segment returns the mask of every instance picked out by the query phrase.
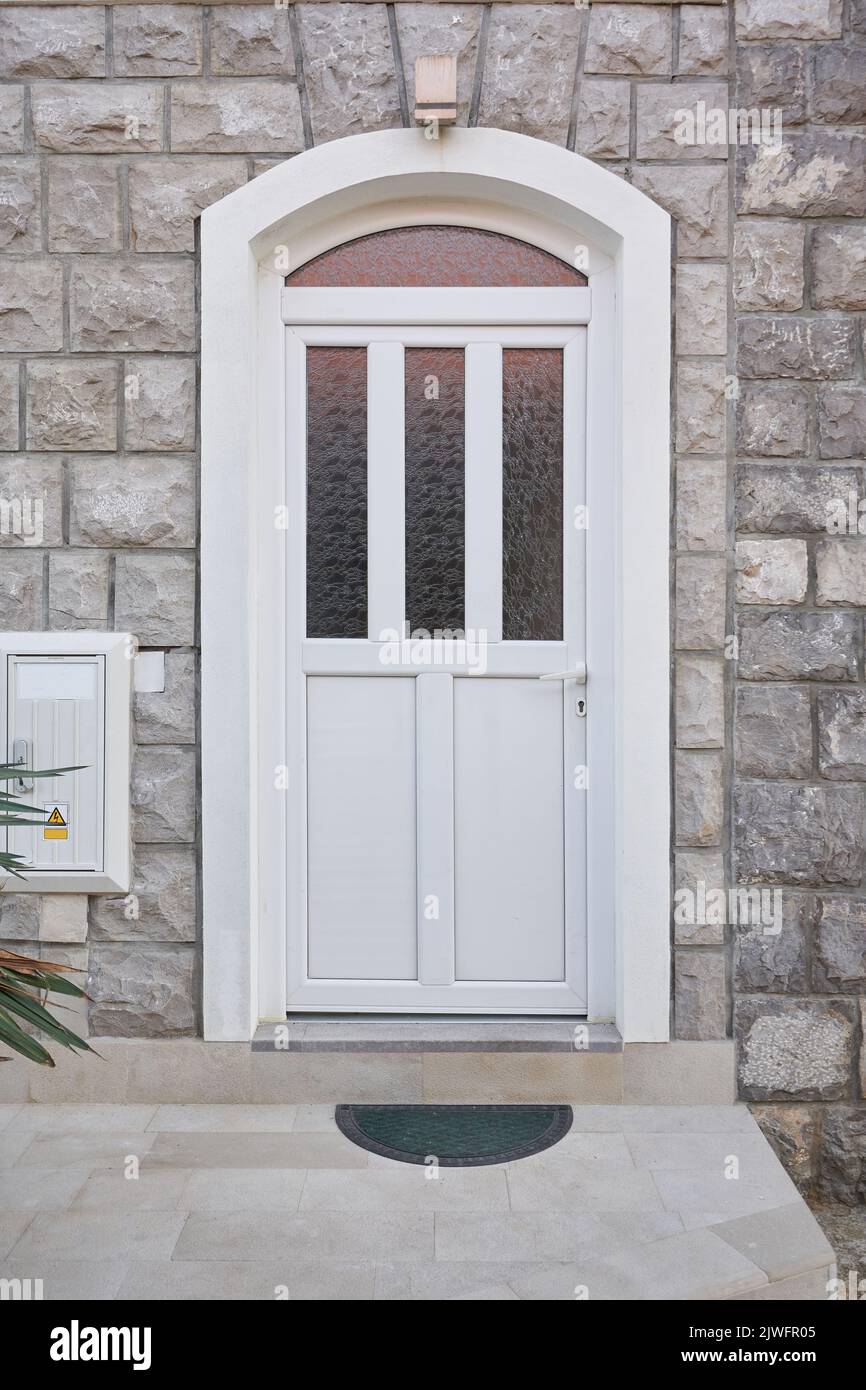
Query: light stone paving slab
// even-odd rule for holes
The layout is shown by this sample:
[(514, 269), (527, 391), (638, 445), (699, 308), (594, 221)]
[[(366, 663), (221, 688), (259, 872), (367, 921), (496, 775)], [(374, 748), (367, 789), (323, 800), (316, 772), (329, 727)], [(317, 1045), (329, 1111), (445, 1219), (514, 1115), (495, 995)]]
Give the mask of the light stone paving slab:
[(232, 1212), (228, 1213), (191, 1213), (171, 1257), (174, 1261), (229, 1260), (267, 1260), (284, 1259), (289, 1267), (300, 1260), (315, 1262), (323, 1259), (374, 1260), (432, 1260), (434, 1252), (433, 1213), (383, 1213), (372, 1221), (368, 1213), (322, 1213), (298, 1215), (276, 1212)]
[(23, 1172), (19, 1169), (6, 1169), (0, 1173), (0, 1210), (11, 1211), (60, 1211), (69, 1207), (88, 1179), (90, 1172), (90, 1168), (36, 1169)]
[(434, 1264), (382, 1264), (377, 1267), (374, 1298), (378, 1301), (447, 1301), (497, 1298), (506, 1301), (518, 1300), (512, 1286), (518, 1279), (530, 1277), (539, 1267), (532, 1263), (438, 1261)]
[(0, 1135), (0, 1172), (13, 1166), (24, 1151), (29, 1147), (33, 1140), (33, 1133), (22, 1131), (8, 1131)]
[(4, 1103), (0, 1105), (0, 1133), (10, 1127), (13, 1120), (25, 1107), (20, 1103)]
[(282, 1299), (312, 1301), (369, 1300), (373, 1297), (375, 1268), (371, 1261), (343, 1262), (337, 1260), (299, 1263), (295, 1257), (286, 1254), (282, 1260), (138, 1262), (130, 1266), (116, 1297), (123, 1301), (155, 1300), (260, 1301)]
[(709, 1135), (679, 1134), (629, 1135), (627, 1142), (636, 1166), (651, 1171), (700, 1169), (708, 1173), (721, 1172), (732, 1157), (737, 1160), (741, 1176), (753, 1176), (766, 1173), (772, 1182), (778, 1176), (779, 1162), (762, 1135), (744, 1132), (735, 1136), (729, 1134)]
[(169, 1258), (187, 1218), (184, 1213), (155, 1211), (133, 1212), (75, 1210), (67, 1212), (42, 1214), (35, 1216), (20, 1239), (10, 1252), (11, 1259), (38, 1263), (42, 1259), (95, 1259), (148, 1260)]
[(722, 1223), (713, 1227), (713, 1233), (749, 1259), (766, 1273), (769, 1280), (779, 1280), (809, 1272), (822, 1264), (831, 1265), (835, 1259), (833, 1250), (815, 1218), (803, 1202), (798, 1202)]
[(575, 1106), (570, 1138), (580, 1131), (593, 1133), (612, 1132), (625, 1134), (678, 1133), (697, 1134), (730, 1132), (760, 1134), (760, 1130), (747, 1107), (743, 1105), (717, 1106), (624, 1105), (620, 1106), (587, 1106)]
[(434, 1170), (424, 1166), (393, 1163), (390, 1169), (371, 1168), (361, 1172), (312, 1171), (308, 1174), (300, 1203), (300, 1211), (383, 1211), (406, 1210), (509, 1211), (508, 1189), (504, 1168), (491, 1166), (468, 1169), (453, 1168)]
[(632, 1214), (609, 1212), (601, 1216), (590, 1215), (585, 1209), (579, 1212), (541, 1211), (513, 1212), (509, 1215), (470, 1213), (436, 1213), (436, 1261), (481, 1261), (556, 1262), (573, 1260), (577, 1257), (591, 1258), (600, 1251), (618, 1247), (633, 1253), (639, 1246), (682, 1231), (677, 1214), (660, 1211), (643, 1213), (638, 1222)]
[(0, 1258), (4, 1257), (15, 1246), (34, 1217), (33, 1211), (0, 1211)]
[(155, 1136), (141, 1132), (134, 1133), (60, 1134), (43, 1135), (31, 1133), (24, 1136), (30, 1140), (13, 1164), (17, 1168), (57, 1168), (74, 1167), (113, 1168), (122, 1167), (131, 1155), (143, 1159), (153, 1143)]
[(181, 1198), (190, 1175), (184, 1170), (140, 1168), (136, 1177), (128, 1177), (123, 1169), (100, 1169), (92, 1172), (71, 1203), (72, 1209), (83, 1210), (175, 1211), (182, 1206)]
[(666, 1209), (684, 1213), (697, 1211), (725, 1213), (730, 1217), (749, 1215), (793, 1202), (800, 1195), (780, 1165), (778, 1175), (767, 1172), (752, 1178), (729, 1179), (720, 1171), (707, 1172), (701, 1169), (654, 1172), (652, 1176)]
[(2, 1263), (2, 1278), (28, 1280), (33, 1281), (40, 1280), (43, 1301), (111, 1300), (117, 1296), (128, 1267), (125, 1260), (90, 1259), (48, 1260), (42, 1257), (20, 1259), (16, 1257)]
[[(148, 1126), (150, 1130), (164, 1132), (178, 1131), (187, 1133), (202, 1132), (286, 1133), (295, 1129), (299, 1107), (295, 1104), (279, 1105), (240, 1105), (191, 1105), (163, 1105), (158, 1107)], [(333, 1116), (333, 1106), (329, 1111)]]
[(258, 1133), (224, 1133), (169, 1133), (148, 1135), (154, 1142), (147, 1155), (146, 1166), (169, 1166), (187, 1168), (245, 1168), (249, 1169), (276, 1168), (367, 1168), (367, 1153), (337, 1133), (280, 1134)]
[(592, 1165), (578, 1160), (573, 1164), (530, 1165), (528, 1161), (509, 1165), (508, 1183), (512, 1210), (518, 1212), (578, 1211), (599, 1210), (608, 1212), (629, 1211), (642, 1213), (662, 1210), (662, 1203), (650, 1173), (597, 1163)]
[(259, 1210), (296, 1212), (305, 1183), (314, 1175), (302, 1168), (260, 1169), (255, 1170), (214, 1168), (185, 1174), (185, 1181), (178, 1206), (186, 1211), (240, 1211)]
[(42, 1135), (57, 1133), (66, 1134), (79, 1131), (89, 1134), (113, 1131), (127, 1133), (146, 1130), (157, 1109), (155, 1105), (63, 1104), (46, 1103), (21, 1107), (15, 1122), (15, 1130), (37, 1131)]
[(293, 1132), (333, 1132), (337, 1130), (333, 1105), (309, 1105), (299, 1104), (296, 1108), (296, 1114)]

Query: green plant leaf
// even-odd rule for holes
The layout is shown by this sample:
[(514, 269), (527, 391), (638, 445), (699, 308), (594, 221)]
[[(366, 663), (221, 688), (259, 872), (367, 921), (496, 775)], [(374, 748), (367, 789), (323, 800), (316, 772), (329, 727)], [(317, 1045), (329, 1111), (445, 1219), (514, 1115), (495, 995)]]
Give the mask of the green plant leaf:
[(26, 1032), (0, 1006), (0, 1043), (9, 1046), (29, 1060), (34, 1061), (42, 1065), (55, 1066), (54, 1062), (49, 1053), (39, 1041)]

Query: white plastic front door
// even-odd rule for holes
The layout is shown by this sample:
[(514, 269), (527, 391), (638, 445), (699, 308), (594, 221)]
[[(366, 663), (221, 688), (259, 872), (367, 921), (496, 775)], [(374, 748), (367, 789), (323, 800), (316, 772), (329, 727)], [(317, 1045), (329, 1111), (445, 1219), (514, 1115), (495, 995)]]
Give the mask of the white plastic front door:
[(584, 445), (587, 291), (539, 291), (534, 302), (550, 307), (550, 322), (528, 324), (526, 294), (496, 291), (497, 315), (479, 307), (477, 291), (449, 291), (435, 323), (420, 327), (425, 291), (388, 291), (392, 323), (340, 324), (332, 291), (286, 291), (289, 513), (306, 518), (290, 553), (288, 589), (289, 782), (293, 805), (288, 831), (289, 1009), (447, 1012), (582, 1012), (585, 1007), (585, 742), (587, 688), (573, 676), (585, 661)]

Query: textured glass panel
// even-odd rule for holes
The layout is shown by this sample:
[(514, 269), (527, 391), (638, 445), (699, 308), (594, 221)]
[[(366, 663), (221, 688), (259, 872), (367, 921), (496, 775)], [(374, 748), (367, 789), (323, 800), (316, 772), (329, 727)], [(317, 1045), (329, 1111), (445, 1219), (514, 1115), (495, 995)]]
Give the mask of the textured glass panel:
[(506, 640), (561, 640), (562, 634), (563, 464), (563, 412), (562, 351), (547, 349), (506, 349), (503, 354), (503, 635)]
[(353, 347), (310, 347), (307, 351), (307, 633), (308, 637), (367, 638), (367, 406), (366, 349)]
[(405, 355), (406, 525), (406, 616), (412, 630), (462, 630), (464, 623), (464, 358), (463, 349), (408, 348)]
[(392, 229), (368, 235), (327, 251), (291, 273), (285, 280), (291, 287), (337, 287), (346, 286), (409, 287), (488, 286), (577, 287), (587, 284), (586, 276), (552, 254), (514, 238), (472, 227), (423, 226)]

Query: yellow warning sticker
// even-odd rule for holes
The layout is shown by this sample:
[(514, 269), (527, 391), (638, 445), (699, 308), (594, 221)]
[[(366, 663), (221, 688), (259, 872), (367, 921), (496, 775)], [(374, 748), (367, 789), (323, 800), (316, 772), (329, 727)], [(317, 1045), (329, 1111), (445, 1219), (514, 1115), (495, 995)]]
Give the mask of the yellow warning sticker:
[(44, 803), (44, 810), (50, 813), (43, 829), (43, 839), (48, 840), (66, 840), (68, 836), (68, 803)]

